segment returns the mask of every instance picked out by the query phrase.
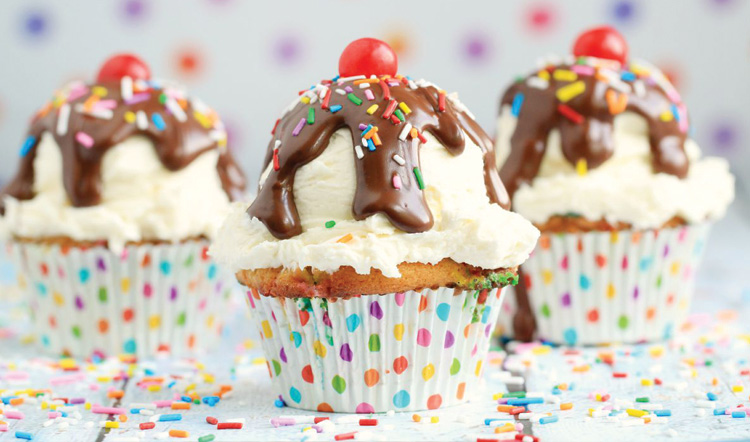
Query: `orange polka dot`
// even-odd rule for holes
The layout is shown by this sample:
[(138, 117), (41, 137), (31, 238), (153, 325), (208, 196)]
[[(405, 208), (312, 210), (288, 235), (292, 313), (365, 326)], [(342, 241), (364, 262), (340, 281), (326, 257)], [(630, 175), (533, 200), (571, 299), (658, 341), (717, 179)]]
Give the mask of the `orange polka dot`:
[(458, 400), (462, 400), (464, 396), (465, 392), (466, 383), (463, 382), (458, 385), (456, 396)]
[(142, 260), (141, 263), (141, 267), (145, 267), (149, 266), (151, 262), (151, 258), (149, 254), (146, 254)]
[(431, 409), (435, 409), (439, 408), (442, 403), (442, 398), (440, 394), (436, 394), (431, 396), (430, 396), (427, 401), (427, 408), (433, 410)]
[(544, 250), (548, 250), (550, 247), (550, 240), (549, 236), (545, 235), (542, 235), (539, 240), (539, 246)]
[(633, 232), (632, 236), (631, 237), (631, 242), (634, 244), (638, 244), (640, 241), (641, 237), (641, 233), (639, 232)]
[(421, 296), (418, 311), (420, 312), (424, 311), (427, 307), (428, 306), (428, 302), (426, 296)]
[(577, 243), (577, 248), (578, 252), (582, 252), (583, 250), (583, 243), (581, 239), (579, 239)]
[(647, 309), (646, 316), (647, 320), (652, 320), (654, 319), (656, 314), (656, 310), (655, 307), (650, 307)]
[(398, 374), (400, 374), (404, 372), (408, 367), (408, 361), (404, 356), (400, 356), (394, 360), (393, 365), (394, 371)]
[(364, 377), (365, 384), (369, 387), (371, 387), (375, 385), (379, 382), (379, 372), (375, 369), (370, 369), (365, 372)]
[(588, 312), (587, 317), (590, 322), (597, 322), (599, 319), (599, 314), (597, 309), (592, 309)]
[(334, 412), (333, 408), (327, 403), (323, 402), (324, 403), (320, 403), (317, 407), (317, 411), (320, 412)]
[(466, 339), (467, 338), (468, 338), (470, 330), (471, 324), (465, 326), (463, 333)]
[(667, 305), (669, 305), (673, 304), (675, 297), (676, 296), (672, 293), (670, 293), (667, 297), (667, 302), (666, 300)]
[(108, 321), (104, 319), (101, 319), (98, 323), (98, 328), (101, 334), (102, 333), (107, 333), (109, 326)]
[(134, 314), (133, 310), (129, 308), (123, 311), (123, 319), (125, 322), (129, 322), (133, 319), (134, 315)]
[(189, 348), (193, 348), (195, 344), (195, 335), (191, 334), (188, 338), (187, 344)]
[(50, 325), (51, 328), (55, 328), (57, 324), (56, 323), (56, 319), (54, 316), (50, 316), (48, 321)]

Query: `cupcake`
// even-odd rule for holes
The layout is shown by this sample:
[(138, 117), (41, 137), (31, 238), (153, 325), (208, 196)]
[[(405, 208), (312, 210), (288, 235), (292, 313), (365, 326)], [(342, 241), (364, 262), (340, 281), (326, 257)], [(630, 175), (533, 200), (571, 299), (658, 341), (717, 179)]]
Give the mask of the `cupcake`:
[(259, 326), (273, 386), (289, 406), (313, 410), (364, 413), (397, 410), (432, 409), (465, 401), (478, 381), (502, 297), (502, 288), (517, 282), (517, 266), (528, 257), (539, 232), (525, 219), (507, 210), (509, 200), (497, 174), (491, 141), (457, 97), (426, 81), (398, 75), (396, 55), (384, 42), (364, 38), (350, 44), (339, 59), (339, 75), (301, 92), (275, 124), (256, 198), (251, 204), (235, 204), (212, 246), (212, 254), (248, 288), (248, 303)]
[(161, 350), (183, 355), (207, 348), (220, 332), (230, 285), (221, 280), (216, 264), (207, 256), (208, 244), (229, 209), (230, 202), (244, 187), (244, 178), (226, 146), (226, 130), (214, 111), (172, 83), (151, 80), (148, 66), (134, 56), (122, 53), (105, 61), (95, 82), (74, 82), (63, 87), (34, 115), (20, 152), (20, 164), (17, 174), (2, 190), (2, 226), (9, 239), (22, 284), (26, 287), (40, 344), (51, 353), (83, 357), (125, 353), (146, 356)]
[(606, 26), (583, 32), (575, 43), (572, 56), (542, 62), (539, 69), (513, 83), (502, 97), (496, 144), (500, 174), (511, 196), (513, 209), (533, 222), (543, 233), (533, 255), (523, 266), (517, 297), (519, 311), (515, 319), (516, 337), (530, 340), (536, 324), (536, 337), (560, 344), (602, 344), (616, 342), (631, 343), (669, 338), (680, 327), (688, 311), (695, 277), (710, 225), (722, 216), (734, 197), (734, 180), (724, 159), (704, 157), (692, 137), (686, 106), (666, 75), (644, 61), (629, 61), (627, 43), (617, 31)]

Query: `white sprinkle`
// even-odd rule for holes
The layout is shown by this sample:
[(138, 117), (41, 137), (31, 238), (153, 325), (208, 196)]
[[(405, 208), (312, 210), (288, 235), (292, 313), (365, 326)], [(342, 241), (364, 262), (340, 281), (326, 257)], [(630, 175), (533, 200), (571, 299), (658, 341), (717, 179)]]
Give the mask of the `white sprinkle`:
[(66, 134), (68, 129), (68, 125), (70, 113), (70, 105), (66, 103), (61, 106), (59, 110), (58, 118), (57, 123), (57, 129), (56, 127), (57, 134), (61, 136)]
[(660, 404), (650, 403), (643, 403), (639, 404), (641, 409), (649, 411), (656, 410), (662, 410), (663, 408), (664, 407)]
[(370, 83), (361, 83), (360, 85), (359, 83), (359, 88), (361, 89), (365, 89), (370, 87)]
[(409, 123), (406, 123), (405, 127), (403, 129), (399, 135), (399, 139), (403, 141), (404, 139), (405, 141), (407, 137), (413, 126)]
[(395, 415), (395, 410), (388, 410), (385, 415), (390, 417)]
[(640, 419), (625, 419), (620, 422), (620, 425), (624, 427), (635, 426), (641, 425), (645, 424), (644, 420)]
[(354, 423), (358, 422), (361, 417), (357, 415), (346, 415), (335, 418), (335, 422), (338, 423)]
[(154, 411), (149, 409), (140, 409), (139, 411), (139, 415), (148, 416), (154, 415)]
[(679, 433), (675, 430), (671, 428), (669, 428), (668, 430), (667, 428), (666, 434), (671, 437), (677, 437)]
[(598, 410), (591, 413), (592, 417), (596, 418), (609, 416), (610, 412), (605, 410)]
[(368, 147), (367, 139), (363, 138), (361, 139), (362, 141), (362, 146), (364, 147)]
[(549, 86), (549, 81), (537, 76), (532, 76), (534, 77), (529, 77), (527, 80), (527, 85), (530, 87), (543, 90), (548, 88)]
[(49, 419), (51, 420), (48, 420), (43, 423), (43, 427), (48, 427), (52, 425), (55, 421), (54, 419)]
[(204, 102), (197, 98), (192, 98), (191, 103), (193, 110), (197, 111), (200, 113), (204, 114), (209, 113), (210, 109)]
[(156, 434), (155, 438), (158, 439), (165, 439), (169, 438), (169, 433), (167, 432), (160, 432)]
[(415, 82), (411, 80), (408, 81), (408, 86), (413, 90), (417, 89), (417, 86)]
[(355, 145), (354, 147), (356, 155), (358, 159), (362, 159), (364, 156), (364, 154), (361, 146), (359, 145)]
[(84, 424), (85, 429), (86, 428), (89, 429), (93, 427), (95, 422), (89, 421)]
[[(161, 415), (162, 414), (153, 414), (149, 419), (150, 422), (158, 422)], [(140, 410), (143, 411), (145, 410)]]
[[(231, 419), (226, 419), (225, 422), (230, 423), (242, 423), (243, 425), (247, 422), (246, 421), (244, 418), (233, 418)], [(303, 422), (297, 421), (297, 423), (301, 423)]]
[(148, 120), (147, 116), (144, 111), (141, 110), (136, 113), (136, 125), (138, 129), (142, 130), (146, 130), (148, 127)]
[(68, 422), (61, 422), (58, 426), (59, 429), (63, 430), (67, 429), (70, 425)]
[(405, 164), (405, 160), (400, 156), (398, 154), (394, 154), (393, 156), (393, 160), (397, 163), (402, 166)]
[(704, 400), (699, 400), (695, 402), (695, 403), (697, 407), (702, 408), (711, 409), (715, 409), (716, 407), (716, 403), (712, 401)]
[(522, 385), (524, 382), (524, 378), (519, 376), (512, 376), (503, 381), (508, 385)]
[(335, 92), (341, 95), (345, 95), (348, 93), (344, 90), (339, 88), (340, 89), (336, 89)]
[(222, 130), (218, 130), (214, 129), (216, 130), (212, 130), (209, 132), (209, 136), (212, 140), (217, 141), (221, 141), (226, 139), (227, 135), (226, 131)]
[(121, 80), (121, 93), (122, 99), (126, 101), (131, 99), (133, 95), (133, 79), (129, 76), (124, 76)]
[(354, 81), (362, 79), (366, 79), (366, 75), (356, 75), (358, 76), (345, 77), (339, 78), (337, 81), (338, 85), (339, 84), (349, 81)]
[(707, 414), (706, 413), (705, 409), (701, 408), (697, 409), (695, 414), (696, 414), (697, 417), (703, 417)]
[(175, 117), (179, 122), (183, 122), (187, 121), (187, 116), (181, 106), (177, 102), (176, 100), (172, 99), (167, 99), (165, 105), (171, 114), (175, 116)]
[(624, 82), (619, 80), (620, 79), (610, 79), (609, 84), (609, 86), (618, 91), (622, 93), (630, 93), (632, 88), (631, 88), (630, 84)]

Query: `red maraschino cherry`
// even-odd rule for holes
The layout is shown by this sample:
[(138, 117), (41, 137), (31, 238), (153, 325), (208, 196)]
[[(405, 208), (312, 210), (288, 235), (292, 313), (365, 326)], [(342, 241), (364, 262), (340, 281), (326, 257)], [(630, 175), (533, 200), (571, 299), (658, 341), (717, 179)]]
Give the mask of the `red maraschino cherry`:
[(149, 80), (151, 76), (149, 66), (138, 57), (132, 54), (126, 53), (114, 55), (107, 59), (101, 67), (98, 74), (97, 79), (97, 83), (120, 81), (123, 77), (128, 76), (135, 80)]
[(342, 77), (348, 77), (360, 75), (364, 75), (368, 77), (372, 75), (380, 76), (385, 75), (395, 76), (397, 72), (398, 63), (396, 54), (388, 44), (380, 40), (372, 38), (362, 38), (352, 42), (345, 48), (340, 57), (339, 62), (339, 75)]
[(600, 58), (614, 60), (624, 65), (627, 61), (628, 55), (628, 46), (626, 41), (622, 35), (615, 29), (609, 26), (601, 26), (584, 31), (578, 36), (573, 47), (573, 54), (577, 57), (583, 56)]

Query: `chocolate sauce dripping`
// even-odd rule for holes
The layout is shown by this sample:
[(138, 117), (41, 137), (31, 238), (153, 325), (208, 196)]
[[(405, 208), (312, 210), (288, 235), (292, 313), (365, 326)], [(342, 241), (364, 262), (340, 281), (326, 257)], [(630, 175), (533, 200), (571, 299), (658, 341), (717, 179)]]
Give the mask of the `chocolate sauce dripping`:
[[(525, 79), (512, 85), (505, 93), (501, 101), (501, 107), (512, 104), (518, 92), (524, 95), (516, 128), (511, 139), (511, 151), (500, 171), (500, 175), (510, 194), (514, 193), (522, 183), (530, 183), (537, 174), (544, 154), (549, 133), (552, 129), (559, 128), (563, 155), (573, 166), (581, 159), (585, 159), (589, 170), (598, 167), (612, 156), (614, 148), (612, 135), (614, 116), (610, 111), (606, 97), (607, 83), (591, 75), (578, 75), (577, 81), (584, 81), (585, 91), (565, 104), (584, 117), (584, 122), (576, 124), (558, 111), (559, 100), (556, 96), (557, 90), (573, 82), (556, 80), (552, 72), (556, 69), (570, 70), (569, 64), (547, 69), (550, 74), (549, 87), (541, 90), (528, 85)], [(652, 164), (655, 172), (662, 172), (684, 178), (688, 171), (688, 160), (684, 149), (685, 133), (681, 131), (677, 120), (661, 121), (660, 114), (664, 111), (670, 111), (673, 103), (659, 86), (643, 81), (645, 93), (642, 97), (631, 90), (627, 95), (625, 110), (641, 115), (647, 122), (652, 155)], [(615, 90), (617, 98), (623, 93)], [(529, 77), (537, 76), (536, 72)]]
[[(355, 219), (362, 220), (377, 213), (383, 213), (395, 227), (409, 233), (424, 232), (433, 226), (433, 218), (413, 171), (420, 166), (418, 145), (413, 144), (411, 137), (401, 141), (399, 137), (407, 122), (421, 132), (430, 132), (452, 155), (460, 155), (465, 148), (464, 132), (483, 150), (485, 180), (488, 196), (492, 202), (508, 208), (509, 198), (495, 170), (491, 139), (464, 111), (457, 109), (450, 100), (445, 100), (445, 111), (439, 111), (439, 91), (433, 86), (410, 88), (405, 81), (384, 88), (382, 82), (369, 86), (377, 99), (369, 101), (359, 87), (349, 81), (329, 85), (331, 92), (328, 108), (339, 105), (343, 108), (335, 113), (322, 108), (322, 100), (309, 104), (298, 104), (279, 120), (268, 149), (264, 165), (264, 171), (274, 160), (274, 150), (278, 139), (278, 170), (272, 167), (256, 198), (247, 212), (251, 217), (258, 218), (277, 239), (288, 239), (301, 233), (302, 229), (293, 194), (295, 173), (299, 168), (312, 161), (325, 150), (333, 134), (341, 128), (350, 129), (353, 145), (362, 145), (360, 124), (376, 126), (382, 144), (373, 151), (363, 147), (364, 157), (359, 160), (352, 151), (357, 182), (352, 211)], [(408, 106), (412, 112), (405, 115), (405, 122), (398, 124), (382, 117), (390, 100), (385, 98), (388, 92), (391, 99)], [(315, 123), (306, 123), (297, 136), (292, 133), (302, 119), (306, 120), (311, 107), (315, 112)], [(346, 96), (334, 91), (352, 85), (353, 94), (363, 102), (358, 106)], [(401, 178), (401, 189), (395, 189), (392, 183), (394, 173)], [(392, 158), (396, 153), (406, 161), (402, 167)], [(365, 111), (374, 104), (379, 106), (372, 116)]]
[[(142, 91), (135, 94), (148, 94), (148, 98), (138, 102), (125, 103), (121, 95), (120, 82), (88, 85), (89, 93), (68, 102), (71, 108), (66, 134), (58, 135), (56, 128), (61, 106), (49, 104), (36, 115), (27, 134), (36, 140), (21, 159), (18, 173), (0, 192), (0, 198), (8, 195), (20, 200), (27, 200), (33, 198), (34, 169), (33, 164), (38, 145), (45, 131), (53, 136), (61, 151), (63, 162), (63, 183), (71, 203), (75, 207), (95, 206), (101, 202), (101, 162), (108, 149), (135, 135), (145, 136), (152, 141), (158, 157), (164, 167), (171, 171), (181, 170), (206, 151), (220, 148), (217, 143), (210, 135), (212, 128), (206, 128), (194, 118), (192, 104), (188, 101), (185, 109), (186, 121), (180, 122), (160, 101), (161, 90)], [(233, 159), (229, 149), (222, 148), (217, 165), (217, 170), (224, 190), (231, 200), (238, 198), (246, 186), (244, 175)], [(116, 100), (116, 106), (110, 119), (98, 118), (76, 110), (76, 105), (82, 105), (91, 95), (91, 90), (96, 87), (106, 88), (107, 94), (100, 100)], [(148, 127), (142, 131), (135, 123), (125, 121), (125, 113), (143, 111), (148, 119)], [(87, 148), (75, 139), (78, 132), (88, 134), (93, 140), (93, 146)], [(165, 123), (163, 130), (158, 129), (152, 118), (153, 114), (159, 114)], [(4, 204), (0, 200), (0, 210), (4, 211)]]

